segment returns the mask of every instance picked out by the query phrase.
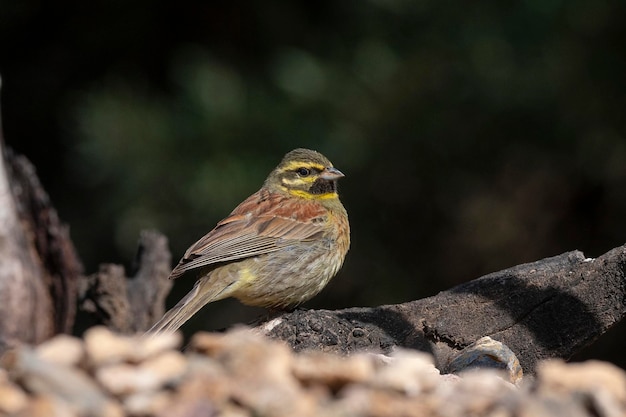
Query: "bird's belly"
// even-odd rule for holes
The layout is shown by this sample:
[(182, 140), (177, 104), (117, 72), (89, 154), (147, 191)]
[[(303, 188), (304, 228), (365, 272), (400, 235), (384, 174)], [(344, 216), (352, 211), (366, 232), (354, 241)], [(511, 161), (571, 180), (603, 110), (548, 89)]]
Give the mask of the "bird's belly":
[(273, 308), (285, 308), (294, 307), (311, 298), (321, 291), (340, 268), (343, 262), (343, 256), (335, 247), (334, 242), (326, 241), (314, 243), (299, 243), (269, 254), (244, 260), (238, 263), (238, 290), (232, 295), (243, 303), (249, 305)]

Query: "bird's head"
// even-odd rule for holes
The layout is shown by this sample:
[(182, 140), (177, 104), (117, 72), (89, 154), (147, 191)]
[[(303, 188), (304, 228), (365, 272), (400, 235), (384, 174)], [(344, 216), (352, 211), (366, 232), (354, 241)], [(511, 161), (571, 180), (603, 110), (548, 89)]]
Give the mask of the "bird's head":
[(270, 174), (265, 182), (265, 186), (273, 191), (285, 193), (295, 197), (318, 200), (338, 200), (337, 185), (338, 179), (344, 177), (343, 173), (334, 167), (330, 161), (320, 153), (312, 150), (299, 148), (287, 153), (279, 164)]

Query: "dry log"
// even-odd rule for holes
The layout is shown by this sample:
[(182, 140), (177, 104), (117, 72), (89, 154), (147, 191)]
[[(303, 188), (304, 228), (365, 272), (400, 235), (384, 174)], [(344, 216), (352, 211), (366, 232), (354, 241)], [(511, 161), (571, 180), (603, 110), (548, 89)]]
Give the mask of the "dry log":
[(367, 308), (352, 308), (335, 311), (298, 311), (284, 314), (259, 326), (260, 330), (271, 337), (286, 341), (296, 350), (307, 350), (311, 349), (343, 353), (365, 350), (388, 352), (395, 346), (418, 349), (432, 353), (440, 369), (444, 369), (460, 350), (484, 336), (488, 336), (505, 344), (516, 354), (525, 372), (533, 372), (538, 361), (547, 358), (567, 358), (591, 343), (624, 317), (626, 310), (626, 245), (612, 250), (596, 259), (587, 259), (579, 250), (493, 273), (424, 299), (401, 304)]

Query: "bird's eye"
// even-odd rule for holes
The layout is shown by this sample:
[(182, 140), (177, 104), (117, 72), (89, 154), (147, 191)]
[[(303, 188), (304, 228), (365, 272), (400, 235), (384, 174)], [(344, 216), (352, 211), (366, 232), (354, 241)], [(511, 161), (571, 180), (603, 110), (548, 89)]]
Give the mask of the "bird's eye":
[(302, 168), (298, 168), (296, 172), (302, 177), (305, 177), (310, 175), (311, 171), (307, 168), (301, 167)]

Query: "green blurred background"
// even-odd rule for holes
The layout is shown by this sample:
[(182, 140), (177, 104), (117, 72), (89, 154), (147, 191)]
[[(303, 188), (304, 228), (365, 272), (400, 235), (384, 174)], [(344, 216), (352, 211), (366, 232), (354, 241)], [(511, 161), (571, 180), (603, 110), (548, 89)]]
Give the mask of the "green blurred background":
[[(550, 0), (451, 2), (410, 0), (228, 2), (120, 0), (70, 1), (0, 0), (0, 67), (5, 141), (33, 161), (63, 220), (70, 224), (72, 236), (88, 273), (95, 271), (99, 262), (131, 263), (140, 229), (155, 228), (168, 235), (175, 260), (239, 202), (260, 187), (266, 175), (289, 149), (308, 146), (324, 153), (346, 174), (340, 192), (351, 217), (353, 246), (338, 277), (306, 307), (337, 308), (395, 303), (421, 298), (492, 271), (577, 249), (593, 258), (626, 241), (626, 1)], [(220, 328), (253, 317), (260, 312), (228, 300), (209, 307), (186, 328)], [(621, 324), (577, 358), (604, 358), (625, 367), (626, 327)], [(193, 283), (180, 280), (169, 301), (172, 305)]]

